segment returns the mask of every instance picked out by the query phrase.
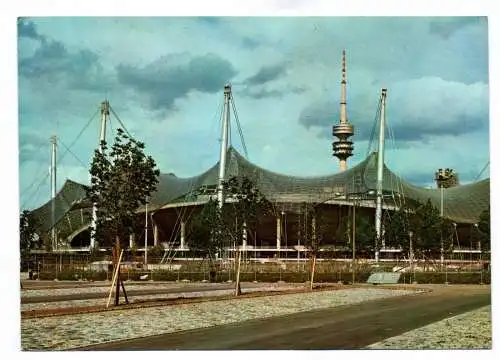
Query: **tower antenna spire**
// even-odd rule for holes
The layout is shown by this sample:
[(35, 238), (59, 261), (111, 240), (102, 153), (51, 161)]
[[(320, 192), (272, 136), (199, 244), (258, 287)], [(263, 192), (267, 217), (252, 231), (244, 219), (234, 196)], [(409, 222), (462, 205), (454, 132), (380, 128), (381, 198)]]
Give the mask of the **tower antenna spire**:
[(354, 129), (347, 119), (347, 111), (346, 107), (347, 101), (346, 99), (347, 87), (346, 53), (345, 48), (342, 52), (342, 62), (341, 91), (340, 114), (339, 123), (332, 127), (332, 135), (339, 140), (332, 143), (333, 151), (333, 156), (339, 158), (340, 170), (344, 172), (347, 168), (347, 160), (353, 153), (353, 142), (348, 139), (354, 135)]

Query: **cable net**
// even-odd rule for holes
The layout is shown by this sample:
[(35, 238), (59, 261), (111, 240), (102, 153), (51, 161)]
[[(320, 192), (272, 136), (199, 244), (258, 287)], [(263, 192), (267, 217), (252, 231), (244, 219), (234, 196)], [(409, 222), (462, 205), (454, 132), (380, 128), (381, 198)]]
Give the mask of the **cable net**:
[[(294, 204), (305, 203), (319, 203), (329, 201), (335, 202), (347, 194), (365, 194), (376, 189), (377, 155), (374, 151), (364, 161), (346, 171), (326, 176), (312, 177), (296, 177), (277, 173), (261, 168), (249, 162), (231, 146), (227, 154), (226, 177), (245, 176), (252, 180), (263, 194), (281, 210), (289, 210), (295, 208)], [(173, 207), (205, 203), (215, 193), (218, 181), (218, 163), (198, 176), (187, 178), (179, 178), (172, 174), (161, 174), (156, 192), (151, 196), (148, 210), (154, 212), (166, 206)], [(459, 223), (476, 223), (482, 211), (488, 208), (490, 201), (490, 180), (486, 179), (476, 183), (444, 189), (443, 202), (444, 217)], [(56, 225), (61, 228), (61, 233), (72, 233), (77, 225), (82, 225), (82, 208), (84, 211), (84, 221), (90, 224), (92, 203), (85, 199), (85, 186), (68, 179), (55, 198), (56, 206)], [(402, 197), (424, 203), (428, 198), (439, 210), (441, 202), (441, 190), (421, 188), (407, 182), (384, 166), (383, 190), (387, 203), (393, 199), (394, 206), (400, 206)], [(48, 230), (52, 228), (51, 211), (52, 200), (32, 212), (41, 220), (43, 230)], [(138, 212), (144, 212), (146, 208), (140, 208)]]

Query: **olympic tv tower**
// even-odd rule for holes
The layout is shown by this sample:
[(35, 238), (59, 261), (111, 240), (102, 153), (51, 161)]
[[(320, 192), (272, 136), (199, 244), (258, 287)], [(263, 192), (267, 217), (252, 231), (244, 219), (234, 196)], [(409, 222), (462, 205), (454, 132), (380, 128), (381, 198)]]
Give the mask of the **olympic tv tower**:
[(333, 156), (339, 158), (340, 170), (344, 172), (347, 168), (347, 159), (352, 156), (354, 147), (353, 142), (348, 139), (354, 135), (354, 127), (347, 121), (346, 102), (346, 53), (343, 49), (342, 56), (342, 69), (341, 92), (340, 115), (340, 122), (332, 127), (332, 135), (339, 140), (332, 143), (333, 151)]

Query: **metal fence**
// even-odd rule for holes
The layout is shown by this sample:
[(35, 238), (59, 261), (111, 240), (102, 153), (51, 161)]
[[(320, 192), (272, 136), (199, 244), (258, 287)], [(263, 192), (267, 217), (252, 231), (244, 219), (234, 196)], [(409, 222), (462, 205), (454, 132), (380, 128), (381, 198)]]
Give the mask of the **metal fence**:
[[(408, 283), (414, 282), (455, 283), (486, 283), (490, 281), (490, 270), (489, 261), (468, 260), (461, 258), (448, 258), (443, 264), (438, 260), (393, 261), (376, 264), (370, 259), (358, 259), (354, 261), (347, 259), (318, 260), (315, 265), (315, 282), (365, 282), (371, 272), (402, 272), (401, 282)], [(142, 257), (127, 256), (121, 266), (121, 272), (124, 280), (189, 281), (230, 281), (235, 279), (237, 264), (233, 258), (211, 262), (207, 260), (171, 260), (166, 262), (162, 257), (150, 257), (146, 266)], [(46, 254), (32, 257), (31, 268), (35, 277), (44, 280), (111, 280), (113, 268), (111, 255), (92, 256), (85, 254)], [(295, 261), (285, 261), (276, 259), (259, 261), (249, 258), (243, 258), (240, 265), (240, 277), (242, 281), (274, 282), (278, 281), (293, 282), (305, 282), (311, 278), (311, 263), (308, 258)]]

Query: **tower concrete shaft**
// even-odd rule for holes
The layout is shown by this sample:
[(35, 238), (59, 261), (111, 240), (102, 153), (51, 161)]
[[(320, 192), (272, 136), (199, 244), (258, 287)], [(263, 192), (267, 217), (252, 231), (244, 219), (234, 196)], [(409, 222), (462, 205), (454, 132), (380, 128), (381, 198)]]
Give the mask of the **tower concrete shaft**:
[(347, 88), (346, 53), (343, 49), (342, 56), (342, 67), (341, 90), (340, 115), (339, 123), (332, 127), (332, 135), (339, 140), (332, 143), (333, 151), (333, 156), (339, 158), (340, 170), (343, 171), (347, 169), (347, 159), (352, 156), (354, 147), (352, 142), (348, 138), (354, 135), (354, 129), (352, 125), (348, 123), (346, 106), (347, 102)]

